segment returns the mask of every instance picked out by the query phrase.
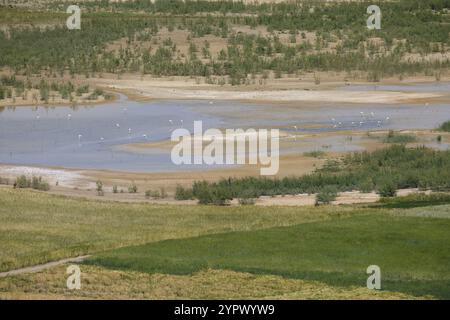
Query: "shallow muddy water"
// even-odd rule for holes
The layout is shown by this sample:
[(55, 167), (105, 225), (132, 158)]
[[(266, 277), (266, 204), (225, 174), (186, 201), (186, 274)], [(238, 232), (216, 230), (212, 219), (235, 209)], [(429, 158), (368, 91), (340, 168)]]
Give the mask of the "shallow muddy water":
[(432, 82), (430, 83), (411, 84), (397, 85), (380, 85), (376, 84), (370, 85), (360, 85), (358, 84), (354, 85), (352, 84), (341, 88), (341, 90), (352, 91), (389, 91), (412, 92), (450, 92), (450, 82)]
[[(167, 140), (174, 129), (183, 127), (193, 131), (193, 121), (203, 120), (203, 130), (210, 128), (278, 128), (293, 133), (339, 132), (344, 130), (361, 131), (376, 129), (423, 129), (434, 128), (442, 122), (450, 119), (450, 105), (439, 104), (425, 105), (318, 104), (310, 105), (304, 103), (278, 106), (233, 102), (185, 101), (171, 101), (133, 102), (122, 96), (119, 100), (104, 105), (71, 107), (21, 107), (0, 109), (0, 163), (7, 164), (85, 169), (99, 169), (142, 172), (148, 172), (205, 169), (201, 166), (177, 166), (171, 163), (170, 151), (134, 152), (118, 150), (119, 146), (134, 143)], [(357, 138), (349, 140), (347, 136), (336, 134), (336, 136), (297, 138), (298, 146), (294, 143), (289, 143), (289, 148), (281, 150), (281, 153), (314, 151), (325, 148), (325, 151), (347, 151), (360, 150)]]

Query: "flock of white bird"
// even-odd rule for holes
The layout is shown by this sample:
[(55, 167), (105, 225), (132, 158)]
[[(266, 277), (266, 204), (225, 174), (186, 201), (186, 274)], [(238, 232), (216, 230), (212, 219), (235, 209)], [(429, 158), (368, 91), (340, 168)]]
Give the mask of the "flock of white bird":
[[(362, 127), (366, 123), (376, 121), (378, 128), (384, 123), (388, 123), (390, 121), (390, 117), (388, 116), (383, 120), (375, 120), (375, 112), (366, 113), (362, 111), (360, 112), (361, 120), (359, 121), (352, 121), (351, 124), (352, 127)], [(331, 118), (331, 123), (334, 128), (339, 128), (344, 126), (343, 122), (339, 121), (338, 122), (335, 118)], [(78, 141), (80, 144), (83, 137), (82, 134), (78, 134)], [(168, 122), (170, 126), (174, 126), (175, 123), (171, 118)], [(147, 134), (143, 134), (142, 137), (143, 139), (148, 140), (149, 136)], [(69, 113), (67, 116), (67, 120), (71, 120), (73, 115)], [(128, 128), (128, 134), (131, 135), (133, 131), (132, 128)], [(115, 126), (119, 130), (121, 127), (120, 123), (116, 123)], [(105, 137), (100, 137), (100, 143), (105, 141)], [(297, 132), (299, 128), (296, 124), (293, 127)], [(36, 115), (36, 120), (40, 120), (40, 114)], [(181, 118), (180, 123), (183, 128), (184, 122)], [(123, 107), (123, 112), (126, 113), (128, 109)], [(430, 103), (425, 103), (425, 106), (428, 107)]]
[[(375, 112), (369, 112), (371, 113), (367, 114), (361, 111), (360, 113), (361, 119), (358, 124), (358, 122), (354, 121), (351, 122), (351, 126), (353, 127), (357, 126), (361, 127), (366, 123), (376, 121), (378, 127), (382, 127), (381, 126), (383, 122), (382, 120), (374, 120), (375, 116)], [(337, 122), (335, 118), (330, 119), (332, 120), (333, 128), (343, 127), (343, 123), (341, 122)], [(389, 122), (391, 117), (387, 116), (384, 120), (385, 122)]]
[[(375, 120), (375, 112), (366, 113), (362, 111), (360, 112), (361, 120), (362, 121), (351, 121), (351, 126), (354, 127), (361, 127), (365, 124), (371, 122), (376, 121), (378, 127), (380, 127), (384, 123), (382, 122), (387, 123), (392, 119), (388, 116), (383, 120)], [(338, 121), (334, 118), (329, 119), (333, 128), (340, 128), (344, 127), (344, 123), (340, 121)], [(295, 131), (298, 131), (299, 127), (295, 124), (293, 127)]]
[[(82, 134), (78, 134), (78, 141), (80, 145), (83, 137), (83, 135)], [(142, 134), (142, 137), (144, 140), (148, 140), (149, 136), (146, 134)], [(99, 142), (102, 143), (106, 140), (105, 139), (104, 137), (100, 137)], [(68, 113), (67, 117), (68, 121), (72, 119), (72, 115)], [(128, 134), (131, 135), (133, 131), (132, 128), (128, 128)], [(122, 128), (121, 127), (120, 123), (116, 123), (115, 126), (118, 129)], [(172, 126), (174, 125), (174, 121), (170, 119), (168, 122)], [(184, 124), (184, 120), (181, 119), (180, 122), (181, 126), (185, 125)], [(36, 117), (39, 121), (40, 117), (41, 116), (37, 115)], [(125, 111), (128, 109), (124, 108), (124, 112)]]
[[(360, 115), (362, 117), (361, 121), (357, 122), (353, 121), (351, 123), (352, 127), (358, 126), (361, 127), (367, 122), (372, 121), (371, 119), (375, 118), (375, 113), (371, 111), (368, 115), (361, 110)], [(343, 126), (343, 122), (339, 121), (338, 122), (335, 118), (331, 118), (331, 121), (333, 128), (338, 128)], [(383, 120), (377, 120), (377, 127), (381, 127)], [(78, 141), (80, 144), (83, 137), (82, 134), (78, 134)], [(168, 120), (170, 126), (174, 126), (175, 122), (171, 119)], [(143, 134), (142, 137), (143, 139), (148, 140), (149, 136), (147, 134)], [(390, 117), (388, 116), (384, 118), (385, 123), (390, 121)], [(67, 114), (67, 119), (70, 120), (72, 119), (72, 114)], [(116, 123), (115, 126), (119, 130), (121, 127), (120, 123)], [(133, 130), (132, 128), (128, 128), (128, 134), (131, 135)], [(104, 137), (100, 137), (100, 143), (104, 143), (105, 139)], [(298, 126), (294, 124), (293, 128), (298, 132)], [(180, 123), (182, 127), (184, 124), (184, 120), (180, 119)], [(40, 119), (40, 115), (36, 115), (36, 119), (38, 120)], [(124, 108), (123, 111), (126, 112), (128, 108)], [(426, 107), (430, 104), (426, 103)]]

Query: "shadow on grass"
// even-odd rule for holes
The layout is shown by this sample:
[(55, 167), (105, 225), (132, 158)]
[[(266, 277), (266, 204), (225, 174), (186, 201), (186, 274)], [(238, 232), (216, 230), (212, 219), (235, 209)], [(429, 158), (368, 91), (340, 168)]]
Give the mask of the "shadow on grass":
[(417, 217), (394, 217), (377, 213), (347, 218), (285, 227), (243, 232), (235, 232), (202, 236), (193, 238), (163, 241), (140, 246), (127, 247), (102, 253), (84, 262), (108, 268), (143, 272), (182, 275), (189, 275), (210, 268), (265, 275), (276, 275), (289, 278), (319, 281), (333, 286), (346, 287), (366, 287), (367, 276), (365, 272), (368, 265), (378, 264), (382, 271), (382, 290), (402, 292), (416, 296), (430, 295), (440, 299), (450, 299), (450, 272), (447, 267), (450, 258), (448, 250), (450, 221), (446, 219), (437, 219)]
[[(359, 287), (366, 288), (367, 275), (363, 273), (346, 273), (332, 272), (310, 271), (290, 273), (278, 272), (274, 270), (235, 268), (232, 271), (246, 272), (254, 274), (267, 275), (274, 275), (286, 278), (306, 280), (322, 282), (331, 286), (347, 288), (352, 287)], [(450, 299), (450, 279), (446, 280), (436, 280), (398, 279), (395, 275), (387, 276), (382, 274), (381, 287), (381, 291), (399, 292), (416, 296), (433, 296), (434, 298), (447, 300)]]
[(450, 204), (450, 194), (444, 193), (436, 193), (428, 195), (422, 194), (414, 194), (402, 197), (387, 198), (383, 198), (378, 202), (374, 204), (367, 206), (373, 208), (400, 209), (404, 209), (433, 206), (440, 205)]

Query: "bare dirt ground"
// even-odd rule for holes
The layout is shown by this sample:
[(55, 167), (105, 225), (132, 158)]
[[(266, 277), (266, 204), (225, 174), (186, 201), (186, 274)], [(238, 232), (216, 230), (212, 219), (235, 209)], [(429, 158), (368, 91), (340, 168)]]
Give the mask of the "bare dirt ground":
[[(292, 78), (274, 79), (261, 86), (255, 85), (233, 87), (228, 85), (224, 86), (199, 83), (194, 79), (182, 77), (157, 78), (128, 75), (118, 79), (105, 78), (89, 80), (109, 90), (132, 93), (139, 97), (158, 100), (162, 99), (171, 100), (231, 100), (261, 102), (333, 102), (356, 103), (365, 103), (369, 101), (373, 103), (409, 103), (432, 102), (442, 100), (450, 100), (450, 93), (408, 92), (378, 91), (355, 91), (351, 92), (336, 90), (336, 87), (348, 85), (349, 82), (333, 80), (323, 81), (320, 85), (316, 85), (308, 79), (301, 80)], [(387, 84), (392, 82), (386, 81), (378, 84)]]
[(69, 258), (38, 265), (23, 268), (17, 269), (11, 271), (5, 272), (0, 273), (0, 278), (11, 276), (14, 276), (27, 273), (34, 273), (38, 272), (58, 266), (63, 265), (69, 263), (78, 263), (89, 257), (90, 256), (78, 256), (80, 257)]
[[(199, 180), (216, 181), (222, 178), (235, 177), (255, 176), (259, 175), (259, 166), (236, 166), (224, 169), (169, 172), (147, 173), (140, 173), (99, 170), (76, 170), (56, 168), (40, 168), (24, 166), (16, 166), (0, 165), (0, 175), (12, 182), (18, 176), (24, 174), (28, 176), (40, 176), (51, 184), (51, 193), (104, 200), (132, 202), (140, 201), (159, 203), (184, 203), (172, 199), (177, 185), (191, 187), (193, 182)], [(298, 155), (280, 156), (280, 169), (279, 176), (299, 175), (311, 172), (317, 167), (323, 164), (325, 160)], [(163, 188), (168, 194), (168, 199), (150, 200), (146, 199), (144, 194), (146, 190), (159, 190)], [(103, 182), (104, 196), (99, 197), (96, 192), (95, 187), (98, 180)], [(138, 193), (129, 193), (128, 188), (133, 182), (138, 188)], [(115, 184), (118, 188), (118, 193), (113, 193), (112, 188)], [(58, 180), (58, 186), (55, 185)]]

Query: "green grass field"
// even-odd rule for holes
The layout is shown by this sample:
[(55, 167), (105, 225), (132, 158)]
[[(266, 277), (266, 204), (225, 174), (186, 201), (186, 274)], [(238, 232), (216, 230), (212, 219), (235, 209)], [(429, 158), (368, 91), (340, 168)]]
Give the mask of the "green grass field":
[[(165, 206), (95, 201), (62, 197), (36, 191), (0, 188), (0, 261), (1, 271), (14, 269), (78, 255), (94, 254), (82, 267), (84, 289), (73, 293), (65, 287), (65, 266), (50, 269), (34, 274), (26, 274), (0, 279), (0, 298), (67, 298), (224, 299), (272, 298), (283, 299), (408, 299), (418, 297), (445, 299), (450, 297), (450, 255), (448, 251), (450, 219), (450, 204), (432, 206), (432, 202), (440, 199), (448, 203), (445, 196), (431, 197), (418, 196), (365, 206), (277, 207), (238, 206), (234, 207), (198, 206)], [(375, 292), (365, 288), (367, 265), (378, 264), (382, 271), (382, 292)]]
[[(109, 249), (170, 239), (193, 237), (204, 234), (219, 233), (243, 230), (253, 230), (328, 219), (337, 212), (332, 208), (294, 208), (226, 207), (220, 208), (204, 206), (173, 206), (118, 203), (66, 198), (29, 190), (14, 190), (0, 187), (0, 272), (59, 259), (98, 252)], [(346, 208), (340, 214), (352, 214), (362, 210)]]
[(448, 247), (450, 239), (450, 219), (400, 217), (375, 213), (293, 226), (254, 231), (225, 233), (180, 240), (170, 240), (146, 245), (123, 248), (100, 254), (86, 262), (105, 267), (152, 273), (177, 274), (190, 274), (211, 268), (280, 276), (299, 279), (315, 280), (337, 286), (364, 286), (367, 278), (365, 271), (369, 265), (379, 265), (382, 271), (382, 285), (385, 290), (403, 292), (415, 295), (432, 295), (439, 298), (450, 299), (450, 272), (449, 268), (450, 258)]

